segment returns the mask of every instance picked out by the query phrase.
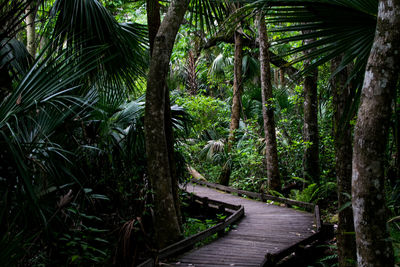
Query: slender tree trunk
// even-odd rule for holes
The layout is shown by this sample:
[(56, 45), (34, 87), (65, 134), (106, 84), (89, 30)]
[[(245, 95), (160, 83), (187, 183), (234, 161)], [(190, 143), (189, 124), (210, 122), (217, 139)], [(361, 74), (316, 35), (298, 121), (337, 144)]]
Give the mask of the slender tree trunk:
[(159, 1), (157, 0), (146, 0), (146, 9), (147, 15), (148, 31), (150, 47), (150, 55), (152, 55), (154, 45), (154, 41), (155, 39), (161, 23), (160, 14), (160, 10)]
[(192, 95), (196, 95), (198, 90), (197, 78), (197, 74), (196, 70), (197, 66), (197, 59), (192, 49), (188, 53), (187, 61), (186, 65), (187, 81), (187, 88), (190, 94)]
[(261, 74), (262, 110), (263, 114), (266, 149), (266, 155), (268, 183), (268, 188), (271, 190), (281, 190), (281, 184), (278, 165), (277, 145), (276, 138), (273, 102), (273, 96), (271, 80), (271, 74), (269, 54), (269, 45), (267, 31), (264, 16), (260, 16), (259, 21), (260, 56)]
[(380, 0), (379, 4), (376, 30), (374, 42), (367, 64), (361, 96), (361, 104), (359, 110), (355, 129), (352, 172), (352, 202), (356, 237), (358, 266), (371, 266), (390, 267), (394, 266), (393, 250), (387, 227), (387, 212), (385, 204), (384, 179), (384, 166), (385, 154), (392, 102), (398, 77), (400, 58), (400, 0)]
[(173, 133), (172, 121), (171, 112), (171, 108), (169, 90), (167, 87), (165, 90), (165, 126), (168, 154), (170, 169), (171, 175), (171, 179), (172, 193), (174, 200), (174, 204), (179, 225), (182, 226), (182, 218), (180, 201), (179, 192), (179, 183), (176, 163), (175, 158), (175, 151), (174, 147), (175, 141)]
[[(350, 85), (347, 85), (347, 68), (334, 76), (331, 83), (333, 98), (334, 120), (335, 154), (335, 159), (338, 193), (338, 205), (339, 213), (337, 235), (338, 258), (340, 267), (347, 267), (354, 266), (356, 261), (356, 248), (354, 230), (353, 213), (351, 206), (341, 210), (342, 207), (351, 200), (351, 195), (352, 151), (352, 129), (345, 109), (347, 100), (352, 98)], [(331, 69), (333, 73), (339, 66), (342, 58), (339, 57), (332, 60)]]
[[(235, 44), (234, 70), (234, 77), (233, 94), (231, 114), (230, 131), (228, 141), (228, 152), (230, 151), (234, 141), (235, 141), (235, 132), (239, 127), (240, 118), (241, 102), (241, 97), (243, 89), (242, 78), (242, 70), (243, 48), (243, 41), (239, 32), (235, 32), (234, 36)], [(229, 185), (230, 176), (231, 172), (231, 168), (230, 164), (225, 164), (222, 169), (219, 179), (219, 183), (223, 185)]]
[[(182, 226), (182, 217), (180, 208), (179, 187), (179, 183), (176, 168), (174, 145), (174, 140), (172, 124), (171, 111), (170, 98), (169, 93), (169, 89), (166, 85), (165, 92), (165, 129), (168, 151), (169, 162), (171, 171), (171, 182), (175, 208), (177, 215), (178, 221), (180, 226)], [(158, 0), (147, 0), (147, 16), (149, 36), (150, 50), (150, 55), (152, 55), (154, 44), (155, 38), (159, 29), (160, 25), (160, 6)]]
[(172, 186), (172, 182), (170, 161), (166, 129), (168, 122), (165, 122), (166, 96), (166, 79), (169, 69), (169, 63), (172, 50), (176, 36), (188, 6), (189, 0), (173, 0), (161, 24), (155, 39), (149, 71), (147, 83), (145, 117), (145, 126), (148, 173), (154, 193), (155, 227), (155, 234), (158, 248), (161, 248), (176, 241), (181, 238), (181, 233), (176, 211)]
[(285, 86), (285, 70), (284, 68), (280, 68), (279, 71), (280, 82), (280, 86), (283, 87)]
[(219, 183), (222, 185), (228, 186), (229, 184), (230, 177), (231, 173), (231, 167), (229, 163), (230, 162), (226, 162), (222, 168), (221, 173), (219, 179)]
[[(308, 143), (307, 144), (303, 157), (303, 178), (308, 181), (319, 182), (320, 169), (319, 166), (319, 144), (318, 121), (318, 108), (317, 87), (318, 71), (319, 70), (315, 69), (305, 77), (304, 82), (304, 107), (304, 114), (303, 137), (303, 141)], [(311, 64), (311, 60), (305, 60), (304, 64), (305, 68)], [(311, 40), (306, 40), (305, 45), (313, 41)], [(306, 55), (309, 52), (305, 52)]]
[(26, 11), (27, 15), (25, 19), (26, 25), (27, 45), (27, 50), (32, 57), (35, 58), (36, 54), (37, 47), (35, 26), (36, 26), (35, 20), (37, 11), (37, 6), (35, 2), (31, 2)]
[(233, 94), (232, 105), (231, 116), (230, 129), (229, 142), (228, 146), (231, 147), (233, 141), (235, 140), (234, 133), (239, 127), (240, 118), (241, 102), (241, 98), (243, 89), (242, 78), (242, 71), (243, 49), (243, 42), (240, 33), (235, 32), (234, 36), (235, 40), (235, 46), (234, 69), (234, 77)]

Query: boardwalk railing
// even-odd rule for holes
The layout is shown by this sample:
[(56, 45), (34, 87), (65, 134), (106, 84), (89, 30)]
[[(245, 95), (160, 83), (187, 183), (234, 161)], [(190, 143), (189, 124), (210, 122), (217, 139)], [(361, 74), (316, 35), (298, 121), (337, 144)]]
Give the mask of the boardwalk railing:
[(191, 179), (191, 182), (202, 185), (222, 191), (229, 193), (233, 193), (262, 201), (263, 202), (272, 201), (285, 204), (288, 207), (297, 206), (302, 208), (309, 212), (314, 212), (314, 221), (318, 232), (321, 228), (322, 224), (321, 222), (319, 206), (312, 203), (305, 202), (274, 196), (263, 193), (258, 193), (237, 189), (228, 186), (224, 186), (219, 184), (211, 183), (206, 181), (195, 179)]
[(233, 193), (262, 201), (263, 202), (272, 201), (282, 203), (289, 207), (297, 206), (302, 208), (309, 212), (312, 212), (314, 215), (314, 221), (316, 228), (316, 233), (305, 239), (289, 247), (273, 253), (267, 253), (265, 256), (265, 262), (260, 266), (273, 266), (285, 257), (289, 255), (294, 252), (300, 248), (312, 243), (318, 240), (325, 240), (333, 235), (333, 227), (330, 225), (323, 225), (320, 215), (320, 211), (319, 206), (312, 203), (303, 202), (285, 198), (279, 197), (274, 196), (262, 193), (258, 193), (242, 190), (237, 189), (230, 187), (208, 182), (202, 180), (192, 179), (190, 182), (202, 185), (222, 191), (229, 193)]
[(220, 222), (214, 226), (171, 245), (159, 251), (154, 259), (150, 259), (137, 266), (140, 267), (154, 267), (157, 260), (167, 258), (173, 255), (176, 255), (187, 250), (192, 247), (197, 243), (211, 236), (216, 233), (222, 233), (225, 229), (227, 227), (233, 224), (237, 221), (244, 216), (244, 207), (240, 205), (234, 205), (227, 203), (193, 195), (191, 197), (191, 201), (193, 201), (200, 205), (209, 209), (214, 209), (217, 213), (222, 213), (226, 212), (231, 214)]

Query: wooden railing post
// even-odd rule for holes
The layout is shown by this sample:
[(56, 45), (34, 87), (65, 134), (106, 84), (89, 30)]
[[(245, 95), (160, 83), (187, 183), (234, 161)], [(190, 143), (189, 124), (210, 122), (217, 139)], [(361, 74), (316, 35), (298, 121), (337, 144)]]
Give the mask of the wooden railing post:
[[(217, 214), (221, 214), (221, 215), (225, 214), (225, 207), (222, 205), (218, 205), (218, 209)], [(220, 237), (221, 237), (225, 235), (225, 228), (217, 232), (219, 238)], [(225, 221), (225, 217), (224, 219), (218, 219), (220, 223)]]
[(207, 197), (203, 197), (205, 198), (202, 198), (203, 203), (203, 207), (205, 214), (208, 214), (209, 212), (209, 199)]
[(318, 205), (315, 205), (314, 212), (314, 217), (317, 230), (318, 231), (320, 231), (322, 226), (322, 223), (320, 215), (320, 210)]

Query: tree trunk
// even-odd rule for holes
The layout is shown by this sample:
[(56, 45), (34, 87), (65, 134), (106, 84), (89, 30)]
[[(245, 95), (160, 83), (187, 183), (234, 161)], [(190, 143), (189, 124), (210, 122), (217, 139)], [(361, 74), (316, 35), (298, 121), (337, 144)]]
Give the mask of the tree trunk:
[(165, 92), (166, 90), (165, 97), (165, 128), (167, 144), (169, 162), (171, 175), (171, 182), (172, 194), (174, 199), (174, 203), (176, 214), (180, 228), (182, 225), (182, 218), (180, 201), (179, 192), (179, 182), (176, 163), (175, 158), (175, 152), (174, 145), (175, 141), (173, 133), (171, 110), (169, 90), (166, 86)]
[(160, 15), (160, 10), (159, 1), (157, 0), (146, 0), (146, 9), (147, 15), (148, 31), (150, 47), (150, 55), (152, 55), (154, 45), (154, 41), (155, 39), (160, 26), (160, 20), (161, 22)]
[(242, 71), (243, 49), (243, 44), (241, 35), (236, 31), (234, 36), (235, 40), (235, 46), (234, 69), (234, 78), (233, 93), (232, 106), (231, 115), (230, 130), (229, 141), (228, 146), (231, 147), (232, 143), (235, 139), (234, 135), (235, 131), (239, 128), (240, 117), (241, 103), (241, 97), (243, 89), (242, 78)]
[[(341, 209), (344, 205), (350, 201), (351, 189), (352, 143), (352, 129), (345, 109), (347, 100), (352, 98), (351, 89), (350, 85), (347, 85), (347, 68), (334, 76), (331, 83), (333, 98), (334, 120), (335, 155), (336, 174), (337, 178), (338, 204), (339, 213), (337, 235), (338, 259), (340, 267), (347, 267), (354, 266), (356, 259), (356, 248), (354, 231), (353, 212), (350, 206), (342, 210)], [(339, 67), (342, 58), (339, 57), (332, 60), (331, 65), (332, 73)]]
[(283, 87), (285, 86), (285, 70), (284, 68), (280, 68), (279, 71), (280, 82), (280, 86)]
[[(171, 111), (170, 98), (169, 93), (169, 89), (167, 86), (165, 89), (165, 114), (164, 112), (165, 129), (167, 144), (169, 161), (171, 173), (171, 181), (172, 191), (174, 199), (174, 204), (178, 220), (180, 226), (182, 226), (182, 219), (180, 207), (179, 188), (179, 183), (176, 168), (174, 145), (174, 140), (172, 124)], [(159, 29), (160, 25), (160, 6), (158, 0), (146, 0), (147, 7), (147, 11), (148, 31), (150, 47), (150, 55), (152, 55), (154, 44), (155, 38)]]
[(32, 2), (31, 2), (26, 11), (27, 15), (25, 19), (26, 25), (27, 45), (27, 50), (32, 57), (35, 58), (36, 54), (37, 47), (36, 38), (36, 32), (35, 27), (36, 25), (35, 21), (37, 10), (37, 6), (34, 1)]
[[(318, 71), (319, 70), (315, 69), (305, 76), (303, 90), (304, 88), (304, 114), (303, 137), (303, 141), (306, 142), (306, 146), (303, 157), (303, 178), (308, 181), (319, 182), (320, 169), (319, 168), (319, 144), (318, 121), (318, 110), (317, 87)], [(307, 59), (304, 63), (304, 68), (308, 67), (311, 63), (311, 61)], [(306, 40), (305, 45), (313, 41), (311, 40)], [(305, 52), (306, 54), (310, 52)]]
[(222, 168), (221, 173), (219, 179), (219, 183), (222, 185), (229, 186), (230, 177), (231, 173), (231, 167), (229, 163), (227, 161)]
[(161, 24), (155, 39), (154, 44), (147, 82), (145, 117), (145, 126), (148, 175), (151, 182), (154, 193), (155, 229), (155, 235), (158, 247), (161, 248), (180, 239), (181, 233), (175, 205), (172, 184), (171, 169), (166, 128), (169, 122), (165, 122), (166, 94), (166, 79), (169, 69), (169, 63), (172, 50), (176, 36), (188, 6), (189, 0), (173, 0)]
[(187, 83), (187, 88), (191, 96), (192, 95), (196, 95), (198, 90), (197, 77), (197, 71), (196, 73), (197, 65), (197, 59), (192, 49), (188, 53), (187, 61), (186, 65)]
[[(233, 94), (231, 114), (230, 131), (228, 141), (228, 151), (229, 153), (235, 140), (235, 132), (239, 127), (240, 118), (241, 102), (241, 97), (243, 89), (242, 78), (242, 71), (243, 49), (243, 42), (240, 33), (235, 32), (234, 36), (235, 44), (234, 70), (234, 77)], [(228, 186), (230, 178), (231, 170), (230, 164), (225, 164), (222, 169), (219, 179), (220, 184)]]
[(356, 237), (358, 266), (376, 266), (385, 267), (394, 266), (393, 249), (388, 233), (384, 186), (384, 176), (385, 154), (392, 102), (398, 77), (400, 58), (399, 48), (400, 44), (400, 0), (380, 0), (378, 9), (377, 24), (374, 43), (369, 56), (361, 96), (361, 104), (359, 110), (355, 129), (352, 172), (352, 200)]
[(266, 147), (266, 155), (268, 183), (268, 189), (273, 190), (281, 190), (281, 184), (278, 165), (277, 145), (276, 138), (273, 102), (273, 96), (271, 80), (271, 75), (269, 53), (269, 45), (267, 31), (264, 16), (260, 16), (259, 21), (260, 56), (261, 76), (262, 111), (263, 112), (264, 128)]

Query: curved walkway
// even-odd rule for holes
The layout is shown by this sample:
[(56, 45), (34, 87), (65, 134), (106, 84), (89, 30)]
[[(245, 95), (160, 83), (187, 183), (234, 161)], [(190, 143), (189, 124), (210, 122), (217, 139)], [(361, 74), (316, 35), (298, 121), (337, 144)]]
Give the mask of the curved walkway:
[(240, 222), (237, 227), (229, 232), (224, 236), (213, 242), (198, 249), (195, 249), (184, 254), (165, 265), (170, 266), (209, 267), (230, 266), (248, 267), (253, 266), (265, 266), (265, 255), (269, 253), (273, 254), (289, 247), (312, 236), (316, 231), (313, 214), (271, 204), (267, 204), (256, 200), (247, 199), (205, 187), (200, 185), (188, 184), (186, 190), (200, 196), (236, 205), (244, 205), (245, 216)]

